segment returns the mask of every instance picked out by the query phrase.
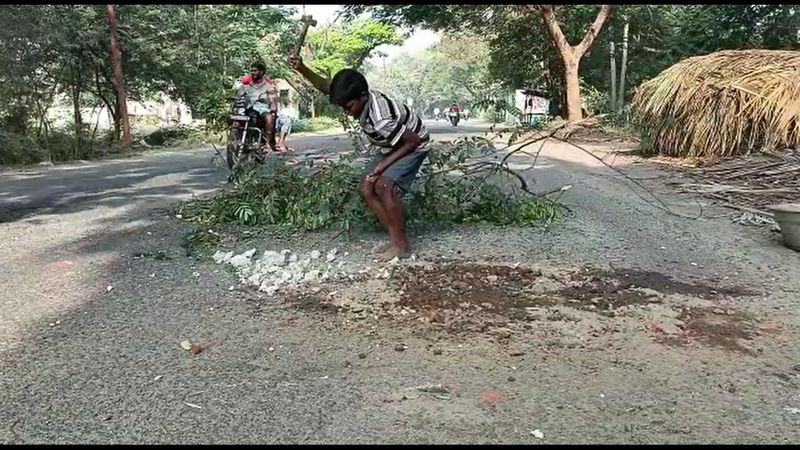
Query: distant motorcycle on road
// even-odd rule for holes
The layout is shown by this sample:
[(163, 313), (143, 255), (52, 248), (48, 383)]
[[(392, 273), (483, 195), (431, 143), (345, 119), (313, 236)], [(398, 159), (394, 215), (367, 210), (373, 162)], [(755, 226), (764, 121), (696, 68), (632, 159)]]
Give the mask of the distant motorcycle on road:
[(460, 113), (456, 111), (449, 111), (447, 114), (450, 122), (452, 126), (457, 126), (460, 120)]

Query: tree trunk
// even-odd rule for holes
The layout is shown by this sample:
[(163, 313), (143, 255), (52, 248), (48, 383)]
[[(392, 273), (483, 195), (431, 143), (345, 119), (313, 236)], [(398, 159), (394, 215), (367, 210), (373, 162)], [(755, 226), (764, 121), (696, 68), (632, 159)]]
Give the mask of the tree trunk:
[(627, 63), (628, 47), (629, 24), (626, 18), (623, 30), (622, 57), (620, 73), (619, 91), (618, 96), (617, 114), (621, 114), (624, 107), (625, 93), (625, 87)]
[(97, 133), (99, 125), (100, 117), (102, 109), (102, 106), (98, 107), (100, 108), (94, 107), (92, 111), (93, 115), (96, 117), (95, 122), (91, 136), (91, 140), (92, 150), (94, 153), (94, 147)]
[(566, 120), (569, 122), (576, 121), (582, 119), (582, 109), (580, 91), (579, 78), (578, 61), (572, 61), (568, 62), (565, 62), (565, 72), (566, 108)]
[(110, 52), (114, 75), (114, 82), (116, 90), (117, 102), (117, 116), (122, 128), (122, 143), (127, 146), (131, 144), (131, 134), (129, 120), (127, 111), (126, 94), (122, 69), (122, 57), (119, 42), (114, 5), (106, 5), (106, 13), (110, 31)]
[(72, 88), (73, 112), (74, 117), (75, 138), (74, 159), (78, 159), (80, 155), (81, 139), (81, 133), (83, 125), (80, 107), (80, 98), (81, 94), (79, 84), (80, 80), (76, 79), (75, 84)]
[(616, 90), (616, 67), (615, 50), (615, 46), (614, 42), (610, 42), (610, 64), (611, 86), (610, 96), (608, 104), (609, 111), (613, 111), (617, 97)]
[[(105, 94), (104, 96), (100, 78), (99, 67), (95, 67), (95, 78), (96, 94), (102, 101), (106, 108), (110, 123), (112, 123), (115, 129), (114, 139), (118, 140), (120, 127), (116, 111), (117, 111), (116, 102), (112, 105), (111, 101)], [(98, 114), (98, 121), (99, 119), (99, 112)]]
[(579, 65), (581, 59), (599, 34), (610, 12), (610, 5), (602, 5), (594, 21), (580, 43), (575, 46), (571, 46), (564, 35), (554, 14), (554, 5), (527, 5), (528, 9), (538, 11), (550, 38), (557, 50), (563, 64), (563, 79), (565, 86), (566, 105), (562, 105), (562, 110), (566, 109), (566, 122), (572, 122), (582, 120), (582, 113), (579, 80)]
[(113, 118), (115, 119), (113, 120), (115, 132), (114, 135), (114, 141), (120, 141), (122, 127), (120, 119), (121, 115), (120, 114), (120, 104), (118, 101), (114, 103)]
[[(352, 68), (358, 70), (361, 66), (366, 58), (369, 57), (370, 53), (378, 46), (376, 45), (368, 49), (363, 51), (358, 57), (355, 62)], [(384, 69), (384, 73), (385, 71), (385, 56), (383, 59)]]

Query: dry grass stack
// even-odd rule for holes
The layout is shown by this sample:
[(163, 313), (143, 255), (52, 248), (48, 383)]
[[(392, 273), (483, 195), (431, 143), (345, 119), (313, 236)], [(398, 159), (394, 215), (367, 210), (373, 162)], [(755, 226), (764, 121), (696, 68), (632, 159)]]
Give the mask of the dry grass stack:
[(768, 152), (798, 147), (800, 143), (800, 51), (732, 50), (688, 58), (672, 66), (637, 89), (633, 102), (637, 117), (650, 144), (649, 152), (667, 156), (708, 158), (733, 156), (755, 150)]

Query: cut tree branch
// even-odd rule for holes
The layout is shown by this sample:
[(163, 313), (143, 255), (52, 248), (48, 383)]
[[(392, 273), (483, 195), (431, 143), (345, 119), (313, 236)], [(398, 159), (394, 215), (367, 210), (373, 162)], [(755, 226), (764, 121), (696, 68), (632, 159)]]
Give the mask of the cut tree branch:
[(369, 47), (371, 48), (366, 49), (360, 53), (358, 57), (354, 63), (353, 68), (357, 70), (358, 69), (360, 68), (364, 61), (372, 52), (378, 45), (373, 45)]

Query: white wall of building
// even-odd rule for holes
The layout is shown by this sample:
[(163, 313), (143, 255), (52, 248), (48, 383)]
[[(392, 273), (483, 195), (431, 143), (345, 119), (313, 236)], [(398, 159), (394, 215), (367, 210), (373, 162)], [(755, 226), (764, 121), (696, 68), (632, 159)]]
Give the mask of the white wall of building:
[[(143, 121), (152, 124), (157, 121), (160, 126), (181, 124), (188, 125), (194, 122), (189, 108), (182, 102), (173, 100), (163, 93), (159, 101), (151, 101), (141, 102), (133, 100), (128, 100), (127, 105), (129, 119), (134, 126), (138, 123)], [(97, 124), (98, 129), (109, 129), (113, 127), (112, 115), (105, 106), (92, 108), (81, 108), (83, 122), (93, 127)], [(48, 118), (55, 128), (70, 126), (73, 122), (73, 107), (64, 99), (60, 99), (55, 105), (48, 110)]]

